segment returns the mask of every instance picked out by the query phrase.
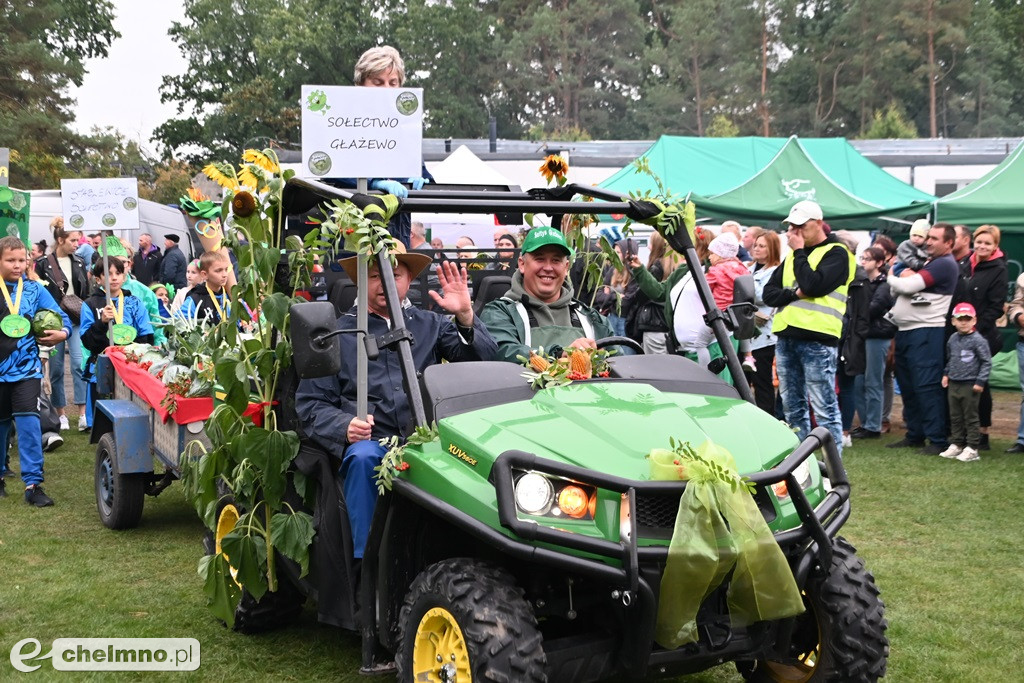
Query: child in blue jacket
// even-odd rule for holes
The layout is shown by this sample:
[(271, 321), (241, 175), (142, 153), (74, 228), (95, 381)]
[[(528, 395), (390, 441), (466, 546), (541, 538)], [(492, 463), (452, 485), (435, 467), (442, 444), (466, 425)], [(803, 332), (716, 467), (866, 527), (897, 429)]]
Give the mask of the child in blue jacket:
[[(6, 463), (8, 438), (12, 424), (16, 425), (21, 477), (26, 486), (25, 501), (40, 508), (54, 504), (43, 490), (43, 454), (38, 402), (41, 390), (42, 369), (38, 344), (53, 346), (67, 339), (71, 333), (71, 321), (41, 283), (23, 278), (29, 266), (28, 254), (24, 244), (17, 237), (2, 237), (0, 241), (0, 276), (3, 280), (3, 297), (0, 301), (0, 450), (0, 463)], [(60, 315), (63, 323), (63, 329), (49, 331), (37, 337), (31, 329), (32, 318), (39, 310), (48, 309)], [(0, 477), (0, 497), (6, 495), (4, 483)]]

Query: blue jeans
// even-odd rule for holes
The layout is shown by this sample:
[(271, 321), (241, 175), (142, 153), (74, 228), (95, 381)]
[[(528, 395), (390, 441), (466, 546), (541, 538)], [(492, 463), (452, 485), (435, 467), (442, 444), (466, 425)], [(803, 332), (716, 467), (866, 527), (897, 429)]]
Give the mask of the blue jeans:
[(623, 317), (615, 313), (610, 313), (607, 317), (609, 325), (616, 336), (625, 336), (626, 319)]
[(72, 334), (66, 342), (62, 342), (56, 346), (48, 361), (49, 375), (51, 386), (51, 400), (54, 408), (64, 408), (67, 404), (64, 381), (65, 371), (65, 347), (69, 347), (70, 353), (74, 396), (74, 404), (79, 405), (86, 403), (86, 383), (82, 377), (82, 348), (79, 325), (75, 325), (72, 329)]
[(812, 341), (779, 337), (776, 348), (776, 365), (786, 422), (797, 431), (798, 439), (803, 440), (810, 432), (809, 400), (819, 426), (827, 428), (834, 438), (838, 449), (842, 449), (842, 434), (840, 410), (836, 392), (836, 377), (838, 353), (837, 347)]
[(376, 440), (367, 440), (353, 443), (346, 448), (340, 470), (353, 543), (354, 557), (359, 558), (363, 557), (365, 547), (378, 495), (374, 469), (379, 466), (387, 450)]
[[(1024, 342), (1018, 341), (1016, 348), (1018, 360), (1020, 381), (1022, 385), (1022, 390), (1024, 390)], [(1021, 417), (1018, 430), (1017, 443), (1024, 444), (1024, 396), (1022, 396), (1021, 411)]]
[(939, 326), (896, 332), (895, 373), (904, 406), (904, 416), (907, 426), (906, 438), (912, 442), (923, 443), (926, 438), (933, 444), (945, 447), (948, 443), (948, 430), (946, 410), (947, 401), (941, 384), (945, 363), (945, 329)]
[(882, 420), (884, 389), (885, 361), (891, 339), (879, 339), (867, 338), (866, 343), (866, 368), (864, 373), (857, 377), (855, 391), (857, 398), (857, 411), (864, 429), (880, 433)]

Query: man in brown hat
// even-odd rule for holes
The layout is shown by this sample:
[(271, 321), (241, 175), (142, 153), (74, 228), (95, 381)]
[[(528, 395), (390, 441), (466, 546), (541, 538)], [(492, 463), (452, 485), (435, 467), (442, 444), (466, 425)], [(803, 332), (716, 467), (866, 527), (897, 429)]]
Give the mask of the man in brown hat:
[[(342, 368), (338, 374), (325, 378), (301, 380), (296, 395), (296, 408), (304, 433), (322, 448), (341, 459), (341, 475), (353, 538), (354, 556), (361, 559), (377, 496), (373, 473), (386, 451), (377, 440), (392, 436), (401, 436), (412, 421), (397, 350), (381, 349), (378, 359), (368, 364), (369, 416), (364, 420), (357, 416), (357, 339), (355, 334), (340, 335)], [(411, 349), (416, 370), (420, 372), (443, 359), (453, 362), (494, 359), (498, 347), (485, 326), (474, 316), (468, 286), (468, 272), (446, 261), (439, 265), (437, 275), (443, 295), (430, 291), (436, 306), (454, 317), (413, 307), (405, 302), (411, 280), (432, 262), (424, 253), (407, 253), (399, 242), (392, 253), (397, 261), (394, 271), (396, 289), (403, 306), (404, 324), (416, 340)], [(387, 333), (392, 327), (384, 293), (384, 284), (376, 264), (371, 264), (368, 277), (368, 333), (373, 336)], [(338, 319), (338, 327), (343, 330), (356, 330), (356, 311), (354, 307)], [(352, 279), (356, 280), (356, 256), (339, 262)]]

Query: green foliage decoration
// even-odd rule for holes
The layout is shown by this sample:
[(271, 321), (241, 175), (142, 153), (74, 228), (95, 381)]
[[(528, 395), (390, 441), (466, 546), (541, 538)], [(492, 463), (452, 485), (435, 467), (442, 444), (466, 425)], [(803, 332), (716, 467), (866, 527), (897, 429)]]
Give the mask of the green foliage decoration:
[(211, 358), (221, 398), (204, 427), (211, 448), (190, 442), (182, 459), (182, 477), (185, 494), (209, 529), (217, 531), (218, 512), (229, 499), (241, 513), (236, 525), (220, 539), (222, 552), (199, 562), (210, 609), (231, 626), (242, 587), (256, 598), (279, 588), (275, 557), (280, 554), (298, 563), (304, 576), (309, 567), (309, 549), (314, 533), (312, 517), (299, 508), (314, 492), (307, 490), (305, 477), (289, 468), (300, 447), (297, 433), (280, 429), (275, 404), (283, 374), (289, 370), (292, 360), (289, 321), (291, 305), (304, 300), (290, 293), (307, 285), (314, 265), (344, 244), (367, 257), (391, 246), (393, 240), (385, 226), (399, 204), (396, 198), (384, 195), (382, 204), (362, 211), (348, 203), (336, 202), (326, 207), (327, 218), (303, 238), (283, 239), (282, 193), (291, 171), (280, 172), (276, 153), (271, 149), (246, 151), (238, 168), (222, 162), (207, 165), (205, 173), (224, 187), (221, 221), (225, 226), (223, 243), (237, 258), (239, 282), (231, 287), (223, 320), (208, 331), (204, 345)]

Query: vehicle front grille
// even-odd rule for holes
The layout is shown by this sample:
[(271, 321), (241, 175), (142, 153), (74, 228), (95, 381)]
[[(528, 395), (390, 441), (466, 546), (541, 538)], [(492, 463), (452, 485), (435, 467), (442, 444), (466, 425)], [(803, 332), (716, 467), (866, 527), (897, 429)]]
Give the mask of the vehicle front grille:
[[(637, 525), (637, 533), (640, 538), (652, 538), (667, 539), (671, 538), (678, 512), (681, 494), (656, 494), (637, 491), (635, 516)], [(761, 486), (755, 488), (754, 500), (766, 521), (770, 523), (776, 518), (777, 514), (767, 490)]]

